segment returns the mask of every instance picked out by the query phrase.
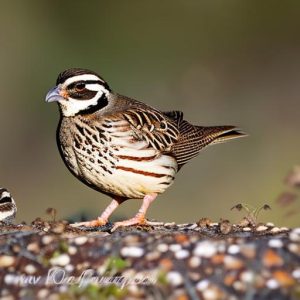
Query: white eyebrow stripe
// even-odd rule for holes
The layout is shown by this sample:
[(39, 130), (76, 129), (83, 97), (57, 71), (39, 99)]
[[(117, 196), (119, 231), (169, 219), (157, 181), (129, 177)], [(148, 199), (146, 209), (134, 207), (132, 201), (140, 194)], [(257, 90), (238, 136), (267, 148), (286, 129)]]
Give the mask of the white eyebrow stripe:
[(97, 91), (101, 90), (105, 91), (105, 89), (101, 88), (103, 86), (100, 84), (86, 84), (86, 86), (85, 86), (88, 90)]
[(11, 197), (10, 193), (8, 192), (3, 192), (0, 199), (2, 199), (6, 197)]
[(68, 85), (74, 82), (81, 81), (87, 81), (91, 80), (94, 81), (98, 81), (105, 82), (97, 76), (92, 74), (83, 74), (85, 75), (80, 75), (69, 78), (64, 82), (64, 85)]

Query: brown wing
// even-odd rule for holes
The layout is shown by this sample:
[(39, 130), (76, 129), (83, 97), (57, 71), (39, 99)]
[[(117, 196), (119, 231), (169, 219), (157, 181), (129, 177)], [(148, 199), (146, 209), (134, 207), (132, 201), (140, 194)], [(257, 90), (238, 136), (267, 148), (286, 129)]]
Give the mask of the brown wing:
[(179, 132), (177, 124), (173, 120), (162, 113), (153, 109), (144, 109), (141, 107), (137, 107), (139, 108), (129, 109), (122, 113), (123, 117), (128, 121), (132, 128), (137, 138), (148, 142), (149, 146), (161, 151), (165, 152), (169, 152), (174, 145), (178, 140), (179, 136)]

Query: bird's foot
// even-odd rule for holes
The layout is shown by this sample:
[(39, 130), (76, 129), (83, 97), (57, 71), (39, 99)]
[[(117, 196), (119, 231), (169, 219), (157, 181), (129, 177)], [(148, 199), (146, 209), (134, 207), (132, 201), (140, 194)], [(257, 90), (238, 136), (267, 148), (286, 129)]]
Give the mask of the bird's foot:
[(112, 229), (111, 228), (111, 232), (115, 231), (117, 228), (121, 227), (125, 227), (133, 225), (147, 225), (148, 221), (146, 220), (144, 215), (141, 215), (137, 214), (136, 216), (130, 219), (114, 223), (114, 225)]
[(81, 226), (88, 227), (97, 227), (102, 226), (107, 224), (108, 220), (103, 219), (103, 218), (100, 217), (95, 220), (88, 221), (84, 222), (78, 222), (71, 224), (70, 225), (70, 226), (75, 227), (83, 227)]

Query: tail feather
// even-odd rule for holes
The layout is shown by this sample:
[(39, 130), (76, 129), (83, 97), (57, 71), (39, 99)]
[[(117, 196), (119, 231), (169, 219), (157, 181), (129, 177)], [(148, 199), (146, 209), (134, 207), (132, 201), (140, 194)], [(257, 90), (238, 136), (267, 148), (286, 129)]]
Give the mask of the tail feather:
[(181, 167), (191, 159), (196, 156), (203, 148), (207, 146), (225, 142), (229, 140), (234, 139), (245, 136), (247, 135), (234, 126), (215, 126), (209, 127), (195, 126), (184, 120), (182, 120), (179, 125), (180, 137), (178, 141), (174, 146), (172, 150), (177, 160), (179, 167)]

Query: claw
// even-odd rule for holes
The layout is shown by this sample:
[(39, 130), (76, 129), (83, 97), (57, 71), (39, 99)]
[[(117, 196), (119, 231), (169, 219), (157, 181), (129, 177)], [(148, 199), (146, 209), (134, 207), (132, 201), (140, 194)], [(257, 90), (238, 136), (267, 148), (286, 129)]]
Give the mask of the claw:
[(107, 224), (108, 220), (106, 220), (102, 218), (98, 218), (95, 220), (83, 222), (78, 222), (71, 224), (70, 225), (70, 226), (75, 227), (79, 227), (83, 226), (88, 227), (95, 227), (102, 226), (106, 224)]
[(130, 219), (114, 223), (114, 225), (112, 229), (111, 228), (111, 232), (114, 232), (117, 228), (122, 227), (126, 227), (134, 225), (147, 225), (147, 221), (144, 216), (142, 216), (138, 215)]

